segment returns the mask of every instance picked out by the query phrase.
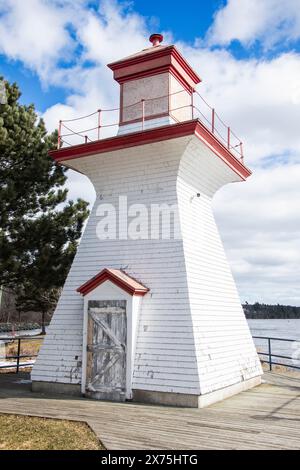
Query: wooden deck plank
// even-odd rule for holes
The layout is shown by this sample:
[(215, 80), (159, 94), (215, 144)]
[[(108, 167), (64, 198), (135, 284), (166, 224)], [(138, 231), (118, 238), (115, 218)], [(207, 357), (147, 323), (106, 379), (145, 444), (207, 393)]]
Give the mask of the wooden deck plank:
[(149, 450), (162, 449), (166, 450), (181, 449), (300, 449), (300, 378), (278, 374), (278, 384), (276, 374), (266, 374), (267, 383), (216, 404), (203, 409), (192, 409), (164, 407), (131, 403), (111, 403), (64, 396), (47, 396), (30, 392), (29, 387), (22, 386), (16, 381), (10, 384), (7, 378), (3, 381), (0, 375), (0, 413), (9, 413), (86, 421), (108, 449), (144, 449)]

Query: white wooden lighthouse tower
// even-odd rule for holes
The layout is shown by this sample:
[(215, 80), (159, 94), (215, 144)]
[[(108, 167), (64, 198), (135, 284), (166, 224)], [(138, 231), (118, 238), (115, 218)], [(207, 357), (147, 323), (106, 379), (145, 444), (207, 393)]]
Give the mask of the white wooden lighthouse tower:
[[(217, 137), (213, 121), (210, 128), (195, 116), (194, 91), (200, 79), (175, 47), (161, 45), (162, 35), (151, 35), (152, 46), (136, 54), (109, 65), (120, 87), (120, 120), (117, 135), (77, 145), (63, 146), (52, 153), (53, 158), (61, 164), (87, 175), (96, 189), (97, 198), (42, 348), (32, 373), (33, 390), (52, 390), (122, 401), (126, 399), (183, 406), (202, 407), (260, 383), (262, 371), (214, 219), (211, 204), (215, 192), (225, 184), (245, 180), (250, 174), (242, 159), (237, 157), (228, 137), (227, 146)], [(102, 232), (110, 210), (115, 218), (104, 236)]]

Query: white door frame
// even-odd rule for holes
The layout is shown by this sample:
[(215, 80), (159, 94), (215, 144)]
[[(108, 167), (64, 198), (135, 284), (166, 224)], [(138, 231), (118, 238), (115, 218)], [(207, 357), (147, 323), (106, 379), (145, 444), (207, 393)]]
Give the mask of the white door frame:
[(81, 390), (82, 394), (85, 394), (86, 390), (86, 379), (87, 357), (87, 341), (88, 319), (88, 302), (91, 300), (126, 300), (127, 337), (126, 356), (126, 399), (132, 399), (132, 383), (134, 367), (134, 361), (138, 324), (140, 305), (142, 297), (134, 295), (132, 296), (114, 284), (109, 279), (84, 296), (83, 334), (82, 367)]

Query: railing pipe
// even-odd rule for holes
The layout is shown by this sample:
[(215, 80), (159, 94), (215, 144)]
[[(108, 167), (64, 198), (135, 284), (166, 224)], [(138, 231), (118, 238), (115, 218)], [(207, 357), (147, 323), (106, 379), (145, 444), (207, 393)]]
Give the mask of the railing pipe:
[(272, 358), (271, 343), (271, 338), (268, 338), (268, 348), (269, 364), (269, 370), (272, 371)]
[(289, 368), (296, 369), (300, 370), (300, 365), (295, 365), (295, 363), (280, 363), (272, 358), (287, 359), (294, 362), (295, 358), (291, 356), (288, 356), (280, 354), (272, 354), (272, 341), (294, 342), (299, 340), (294, 339), (282, 338), (271, 337), (259, 336), (253, 336), (254, 339), (260, 339), (267, 340), (268, 347), (268, 351), (257, 351), (259, 356), (265, 356), (260, 361), (269, 365), (269, 370), (272, 371), (273, 369), (273, 365), (277, 365)]
[(18, 338), (18, 342), (17, 355), (17, 360), (16, 373), (20, 372), (19, 371), (20, 362), (20, 358), (21, 342), (21, 338)]
[(101, 109), (98, 109), (98, 140), (100, 140), (100, 136), (101, 122)]
[[(184, 107), (191, 107), (191, 113), (190, 117), (193, 119), (197, 118), (199, 113), (201, 122), (206, 121), (206, 125), (217, 138), (227, 144), (227, 149), (232, 150), (231, 141), (231, 132), (238, 142), (236, 147), (240, 147), (240, 156), (242, 163), (244, 158), (242, 144), (227, 125), (220, 119), (215, 110), (194, 90), (192, 90), (191, 97), (191, 102)], [(85, 143), (93, 140), (89, 136), (85, 136), (83, 133), (91, 131), (95, 132), (95, 140), (101, 138), (102, 128), (114, 126), (117, 126), (119, 123), (105, 125), (103, 112), (108, 111), (115, 111), (118, 109), (122, 111), (125, 107), (121, 108), (103, 109), (99, 109), (93, 113), (82, 117), (59, 121), (58, 136), (58, 141), (57, 145), (59, 149), (65, 144), (72, 145), (63, 140), (65, 136), (62, 132), (63, 128), (68, 129), (72, 134), (66, 134), (66, 136), (74, 134), (79, 136), (84, 139)], [(80, 133), (72, 130), (65, 125), (66, 122), (76, 121), (87, 118), (97, 114), (97, 125), (90, 129), (81, 130)], [(168, 102), (169, 114), (170, 112), (170, 97), (174, 94), (183, 92), (182, 90), (179, 92), (173, 93), (156, 98), (144, 99), (138, 101), (128, 106), (136, 106), (140, 101), (141, 105), (141, 129), (145, 130), (146, 110), (146, 101), (150, 101), (168, 96), (169, 98)], [(208, 105), (211, 110), (211, 115), (206, 117), (202, 113), (195, 105), (195, 98), (194, 93), (198, 94), (203, 101)], [(219, 134), (216, 124), (217, 117), (227, 130), (227, 143), (226, 141), (226, 137)], [(176, 122), (180, 122), (180, 120), (175, 120)], [(138, 123), (136, 127), (140, 127)], [(182, 107), (177, 108), (181, 109)]]
[(7, 341), (11, 342), (18, 341), (17, 346), (17, 354), (8, 356), (4, 355), (5, 356), (0, 356), (0, 359), (7, 359), (9, 360), (14, 359), (17, 361), (13, 364), (9, 364), (5, 365), (0, 365), (0, 369), (15, 369), (15, 372), (18, 373), (21, 367), (28, 367), (33, 365), (33, 363), (24, 363), (20, 362), (20, 359), (29, 358), (33, 358), (37, 357), (37, 354), (21, 354), (21, 342), (24, 338), (26, 341), (39, 340), (44, 340), (44, 336), (37, 335), (39, 336), (24, 336), (16, 337), (12, 336), (6, 337), (0, 337), (0, 341)]
[(192, 121), (194, 118), (194, 89), (191, 94), (191, 103), (192, 117)]

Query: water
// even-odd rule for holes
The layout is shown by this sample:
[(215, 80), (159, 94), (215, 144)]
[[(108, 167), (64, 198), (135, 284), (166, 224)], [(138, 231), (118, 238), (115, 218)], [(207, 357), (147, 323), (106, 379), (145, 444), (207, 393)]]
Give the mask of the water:
[[(253, 336), (263, 336), (275, 338), (282, 338), (295, 340), (292, 342), (280, 341), (272, 340), (271, 345), (272, 353), (274, 354), (288, 356), (293, 358), (293, 360), (277, 358), (272, 358), (273, 361), (281, 363), (290, 364), (300, 367), (300, 319), (248, 319), (248, 323)], [(262, 352), (268, 351), (268, 345), (267, 340), (257, 339), (253, 339), (258, 350)], [(263, 360), (268, 358), (261, 356)]]

